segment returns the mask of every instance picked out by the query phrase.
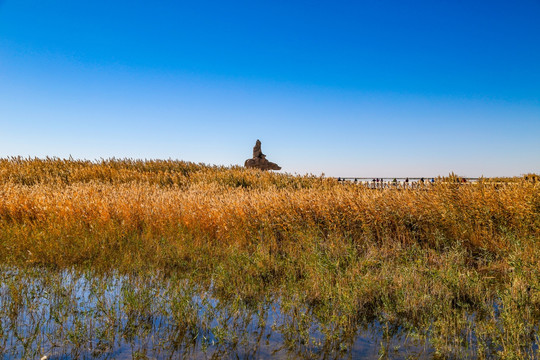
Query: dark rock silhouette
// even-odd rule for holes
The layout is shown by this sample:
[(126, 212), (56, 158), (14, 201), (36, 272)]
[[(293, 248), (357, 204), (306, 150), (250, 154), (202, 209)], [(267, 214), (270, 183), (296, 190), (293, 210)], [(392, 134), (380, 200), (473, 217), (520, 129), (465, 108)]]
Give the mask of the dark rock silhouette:
[(253, 159), (258, 158), (264, 158), (267, 156), (263, 154), (261, 148), (261, 144), (260, 140), (257, 139), (256, 143), (253, 149)]
[(267, 160), (266, 155), (262, 153), (260, 140), (257, 140), (255, 145), (253, 149), (253, 158), (246, 160), (244, 166), (248, 168), (257, 168), (263, 170), (281, 170), (281, 167), (274, 163)]

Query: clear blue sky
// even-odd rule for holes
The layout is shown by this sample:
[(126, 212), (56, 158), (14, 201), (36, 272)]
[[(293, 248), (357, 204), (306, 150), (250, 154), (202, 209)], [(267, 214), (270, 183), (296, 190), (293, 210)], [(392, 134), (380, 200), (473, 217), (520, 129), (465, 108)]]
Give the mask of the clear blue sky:
[(51, 1), (0, 0), (0, 156), (49, 156), (97, 159), (102, 157), (169, 158), (223, 165), (242, 164), (251, 154), (255, 139), (261, 139), (263, 152), (290, 173), (324, 173), (329, 176), (434, 176), (452, 171), (465, 176), (517, 175), (529, 172), (540, 172), (540, 1), (263, 1)]

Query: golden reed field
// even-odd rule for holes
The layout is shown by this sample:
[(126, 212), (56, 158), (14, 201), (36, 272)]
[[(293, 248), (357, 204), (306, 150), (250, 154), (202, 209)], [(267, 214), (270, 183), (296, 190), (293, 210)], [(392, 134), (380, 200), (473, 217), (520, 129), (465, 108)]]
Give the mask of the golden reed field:
[[(318, 176), (295, 176), (234, 167), (222, 167), (168, 160), (105, 160), (92, 162), (75, 160), (10, 158), (0, 160), (0, 261), (13, 269), (90, 269), (96, 272), (140, 273), (154, 270), (163, 274), (182, 274), (207, 286), (220, 299), (238, 298), (249, 304), (269, 296), (302, 304), (327, 332), (343, 339), (352, 338), (361, 327), (376, 321), (387, 338), (403, 332), (430, 345), (431, 357), (532, 358), (538, 356), (538, 328), (540, 315), (540, 182), (531, 174), (527, 178), (485, 179), (464, 185), (445, 177), (414, 190), (372, 189)], [(340, 341), (339, 351), (348, 351)], [(382, 346), (380, 352), (384, 355), (389, 350)]]
[(301, 243), (310, 237), (318, 237), (333, 245), (346, 239), (361, 248), (364, 242), (413, 244), (435, 249), (458, 243), (469, 251), (504, 256), (519, 238), (524, 256), (534, 255), (540, 233), (540, 183), (519, 179), (506, 184), (493, 185), (488, 180), (463, 187), (452, 183), (436, 183), (419, 190), (375, 190), (312, 176), (291, 176), (238, 168), (213, 167), (176, 161), (108, 160), (97, 162), (11, 158), (0, 160), (0, 217), (1, 227), (0, 258), (7, 262), (65, 266), (78, 264), (123, 265), (125, 261), (138, 260), (162, 267), (175, 266), (185, 255), (185, 247), (197, 243), (221, 248), (234, 247), (244, 249), (262, 242), (279, 248)]

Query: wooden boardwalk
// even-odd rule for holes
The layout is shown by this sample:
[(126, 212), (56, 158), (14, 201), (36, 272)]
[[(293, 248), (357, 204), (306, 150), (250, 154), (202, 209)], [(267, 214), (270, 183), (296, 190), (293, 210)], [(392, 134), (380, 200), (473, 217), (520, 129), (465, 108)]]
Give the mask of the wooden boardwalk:
[[(428, 189), (433, 184), (443, 181), (439, 178), (424, 178), (420, 177), (416, 178), (365, 178), (359, 177), (355, 178), (351, 177), (339, 177), (335, 179), (339, 182), (351, 183), (366, 187), (370, 189)], [(445, 181), (445, 183), (451, 184), (450, 183), (462, 185), (468, 185), (477, 183), (480, 178), (459, 178), (459, 181), (453, 182)]]

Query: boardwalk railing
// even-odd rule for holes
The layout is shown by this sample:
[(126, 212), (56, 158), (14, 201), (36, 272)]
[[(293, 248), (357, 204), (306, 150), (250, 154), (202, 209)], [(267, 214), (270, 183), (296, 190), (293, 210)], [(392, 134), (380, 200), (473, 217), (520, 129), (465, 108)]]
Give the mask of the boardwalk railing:
[(428, 188), (431, 184), (443, 182), (448, 183), (462, 184), (465, 185), (477, 183), (479, 179), (477, 178), (460, 178), (455, 181), (445, 181), (438, 178), (421, 178), (423, 177), (415, 178), (365, 178), (339, 177), (336, 181), (346, 183), (352, 183), (372, 189), (417, 189)]

